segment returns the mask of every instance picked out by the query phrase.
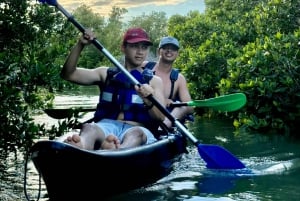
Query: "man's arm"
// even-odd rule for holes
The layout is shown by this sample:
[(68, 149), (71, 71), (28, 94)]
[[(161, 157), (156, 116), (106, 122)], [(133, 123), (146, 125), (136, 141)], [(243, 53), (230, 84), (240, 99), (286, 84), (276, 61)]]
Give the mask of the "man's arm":
[(63, 79), (79, 84), (86, 85), (90, 85), (100, 81), (105, 80), (104, 79), (106, 75), (106, 68), (99, 67), (99, 68), (92, 69), (78, 68), (77, 65), (80, 55), (85, 46), (86, 45), (90, 44), (94, 37), (93, 33), (89, 31), (85, 31), (87, 32), (82, 36), (81, 36), (79, 40), (73, 48), (68, 56), (62, 69), (60, 75)]
[[(160, 77), (156, 76), (154, 76), (150, 83), (152, 87), (154, 90), (153, 96), (162, 106), (166, 107), (166, 105), (163, 90), (163, 83)], [(165, 118), (165, 116), (157, 107), (153, 106), (149, 111), (149, 113), (153, 118), (158, 120), (159, 121), (163, 121)]]
[[(186, 102), (191, 101), (191, 96), (188, 89), (186, 80), (184, 76), (180, 73), (177, 82), (178, 80), (178, 90), (179, 100), (182, 102)], [(180, 120), (184, 119), (185, 116), (189, 114), (192, 114), (194, 110), (193, 107), (187, 106), (182, 106), (180, 107), (175, 107), (172, 111), (171, 113), (173, 117)], [(169, 119), (165, 118), (164, 123), (169, 127), (173, 126)]]

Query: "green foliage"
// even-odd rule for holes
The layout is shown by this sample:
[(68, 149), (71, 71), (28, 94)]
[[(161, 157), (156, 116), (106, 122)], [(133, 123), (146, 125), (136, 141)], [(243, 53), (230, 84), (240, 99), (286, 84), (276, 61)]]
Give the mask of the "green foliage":
[(168, 33), (173, 36), (179, 39), (180, 39), (181, 49), (181, 51), (185, 51), (185, 48), (198, 48), (200, 44), (207, 40), (210, 34), (214, 32), (213, 27), (213, 23), (212, 25), (209, 21), (210, 19), (201, 14), (197, 11), (193, 11), (195, 12), (190, 12), (186, 17), (177, 15), (172, 16), (169, 20), (168, 23)]
[(193, 98), (207, 98), (222, 94), (238, 92), (243, 92), (247, 94), (248, 102), (245, 108), (238, 113), (231, 114), (236, 118), (234, 123), (235, 127), (243, 126), (264, 131), (275, 130), (281, 133), (290, 134), (292, 130), (296, 130), (299, 117), (299, 45), (300, 1), (268, 0), (251, 1), (245, 0), (207, 0), (205, 15), (194, 12), (185, 17), (173, 16), (168, 23), (169, 31), (177, 37), (183, 45), (180, 58), (177, 63), (186, 75)]
[[(75, 10), (73, 14), (75, 19), (86, 28), (92, 29), (97, 37), (98, 40), (102, 42), (103, 40), (103, 46), (106, 46), (104, 47), (108, 48), (112, 47), (107, 45), (109, 45), (111, 40), (107, 40), (107, 35), (110, 33), (106, 33), (106, 30), (109, 25), (110, 22), (107, 23), (104, 18), (105, 17), (100, 16), (99, 14), (93, 13), (92, 9), (88, 7), (85, 5), (79, 7)], [(78, 65), (81, 66), (88, 68), (94, 68), (99, 65), (100, 62), (103, 66), (103, 62), (106, 60), (105, 59), (104, 55), (100, 53), (98, 49), (97, 49), (92, 45), (85, 47), (85, 51), (82, 52), (80, 60)], [(74, 25), (67, 21), (64, 22), (73, 28), (75, 30), (74, 33), (68, 40), (73, 42), (69, 45), (69, 49), (71, 49), (77, 41), (79, 36), (79, 32), (74, 26)], [(70, 53), (67, 49), (66, 54)], [(61, 34), (65, 34), (64, 32)], [(119, 14), (114, 14), (117, 15)]]
[(34, 111), (51, 105), (54, 96), (49, 93), (55, 87), (60, 85), (56, 83), (57, 72), (51, 68), (53, 64), (52, 59), (56, 52), (49, 50), (51, 34), (57, 30), (51, 27), (54, 23), (59, 22), (57, 16), (53, 12), (50, 16), (51, 10), (46, 7), (40, 7), (35, 10), (33, 5), (25, 1), (12, 0), (4, 2), (0, 8), (0, 28), (1, 32), (0, 39), (1, 46), (0, 61), (0, 66), (1, 74), (0, 81), (1, 97), (2, 103), (0, 107), (1, 112), (0, 116), (2, 121), (0, 128), (0, 149), (4, 149), (15, 151), (16, 149), (29, 147), (35, 138), (39, 138), (44, 135), (45, 130), (44, 125), (37, 125), (33, 123), (32, 115)]
[[(127, 11), (126, 9), (116, 8), (118, 7), (113, 7), (105, 26), (101, 31), (100, 29), (97, 35), (99, 35), (99, 41), (101, 41), (102, 42), (104, 47), (113, 55), (117, 58), (121, 58), (122, 54), (120, 50), (121, 45), (120, 47), (122, 37), (124, 24), (122, 22), (122, 15), (126, 13)], [(110, 66), (112, 65), (110, 61), (105, 57), (106, 60), (100, 61), (98, 59), (98, 65), (96, 66)], [(99, 54), (99, 49), (98, 51), (98, 56)]]
[(182, 53), (180, 57), (177, 62), (182, 63), (181, 67), (183, 72), (188, 78), (189, 86), (192, 90), (192, 97), (195, 99), (202, 99), (208, 97), (213, 97), (217, 94), (219, 90), (217, 87), (219, 81), (223, 78), (227, 77), (227, 59), (237, 55), (238, 53), (234, 47), (234, 42), (228, 37), (226, 33), (222, 33), (220, 36), (215, 33), (211, 35), (212, 36), (200, 45), (196, 50), (192, 48), (186, 48)]
[(242, 56), (228, 60), (228, 70), (230, 73), (229, 78), (221, 80), (219, 87), (221, 91), (230, 91), (232, 87), (246, 93), (248, 98), (247, 108), (239, 116), (242, 124), (259, 129), (265, 129), (272, 128), (286, 133), (291, 129), (295, 129), (295, 123), (299, 122), (300, 112), (300, 83), (299, 79), (300, 75), (299, 61), (300, 57), (299, 52), (300, 29), (293, 34), (284, 34), (278, 33), (273, 36), (264, 38), (248, 44), (243, 50)]

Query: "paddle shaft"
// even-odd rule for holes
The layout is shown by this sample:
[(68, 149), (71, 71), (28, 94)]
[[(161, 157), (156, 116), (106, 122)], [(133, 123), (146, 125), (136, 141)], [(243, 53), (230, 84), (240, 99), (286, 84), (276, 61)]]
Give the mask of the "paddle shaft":
[(185, 106), (189, 106), (187, 102), (178, 102), (174, 103), (171, 103), (170, 107), (172, 108), (177, 107)]
[[(201, 100), (197, 100), (185, 102), (179, 102), (171, 103), (169, 107), (171, 108), (184, 106), (199, 107), (207, 107), (213, 109), (213, 110), (229, 112), (231, 111), (235, 111), (239, 109), (244, 106), (246, 102), (246, 98), (245, 94), (241, 93), (233, 93), (235, 94), (223, 95), (218, 97)], [(91, 112), (96, 110), (96, 108), (65, 108), (63, 109), (45, 109), (45, 113), (47, 114), (51, 117), (60, 119), (65, 118), (66, 118), (72, 115), (74, 113), (71, 111), (87, 112)]]
[(70, 118), (73, 114), (75, 111), (82, 112), (93, 112), (97, 109), (95, 108), (69, 108), (59, 109), (51, 108), (49, 109), (45, 109), (44, 112), (49, 116), (53, 118), (58, 119)]

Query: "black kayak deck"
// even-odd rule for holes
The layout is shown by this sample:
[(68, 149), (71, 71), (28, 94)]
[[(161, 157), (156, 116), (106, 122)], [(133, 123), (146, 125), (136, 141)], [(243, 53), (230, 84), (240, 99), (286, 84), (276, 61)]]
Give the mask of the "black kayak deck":
[(173, 163), (178, 160), (183, 153), (186, 153), (186, 141), (184, 136), (171, 134), (154, 143), (134, 148), (111, 151), (107, 150), (102, 150), (92, 151), (84, 150), (68, 144), (56, 141), (39, 141), (31, 148), (31, 158), (36, 168), (41, 175), (45, 183), (50, 200), (99, 200), (103, 197), (114, 195), (125, 192), (151, 184), (168, 175), (171, 171), (173, 167)]

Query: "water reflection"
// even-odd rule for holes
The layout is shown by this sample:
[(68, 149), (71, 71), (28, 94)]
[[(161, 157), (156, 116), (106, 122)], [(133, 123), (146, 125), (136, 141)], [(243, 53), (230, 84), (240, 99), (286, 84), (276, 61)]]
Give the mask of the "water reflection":
[[(228, 150), (242, 161), (252, 172), (235, 172), (208, 170), (200, 156), (195, 146), (191, 144), (188, 148), (189, 153), (183, 156), (181, 160), (175, 164), (175, 168), (171, 175), (164, 178), (153, 185), (120, 195), (110, 199), (111, 200), (133, 201), (138, 200), (184, 200), (188, 201), (201, 200), (207, 201), (212, 200), (270, 200), (274, 201), (289, 200), (298, 200), (300, 196), (299, 187), (300, 189), (300, 142), (290, 140), (280, 136), (270, 136), (242, 131), (236, 132), (233, 127), (231, 121), (223, 120), (206, 120), (198, 119), (193, 123), (188, 125), (189, 129), (202, 143), (220, 145)], [(18, 154), (8, 153), (10, 157), (0, 156), (0, 200), (13, 201), (25, 200), (23, 185), (24, 179), (24, 159), (22, 155)], [(55, 107), (59, 108), (87, 106), (95, 106), (98, 100), (97, 94), (94, 89), (90, 94), (83, 96), (74, 95), (73, 93), (57, 96), (55, 100)], [(30, 160), (28, 163), (27, 182), (27, 190), (30, 198), (36, 199), (38, 195), (39, 185), (39, 178), (35, 168)], [(57, 124), (58, 120), (51, 118), (44, 114), (35, 117), (36, 121), (45, 122), (49, 125)], [(48, 201), (46, 188), (41, 180), (41, 201)], [(83, 116), (83, 120), (91, 117), (92, 113)]]
[(98, 101), (98, 96), (96, 95), (85, 96), (81, 96), (59, 95), (61, 96), (56, 96), (54, 100), (54, 108), (59, 108), (84, 107), (96, 107), (96, 105)]

